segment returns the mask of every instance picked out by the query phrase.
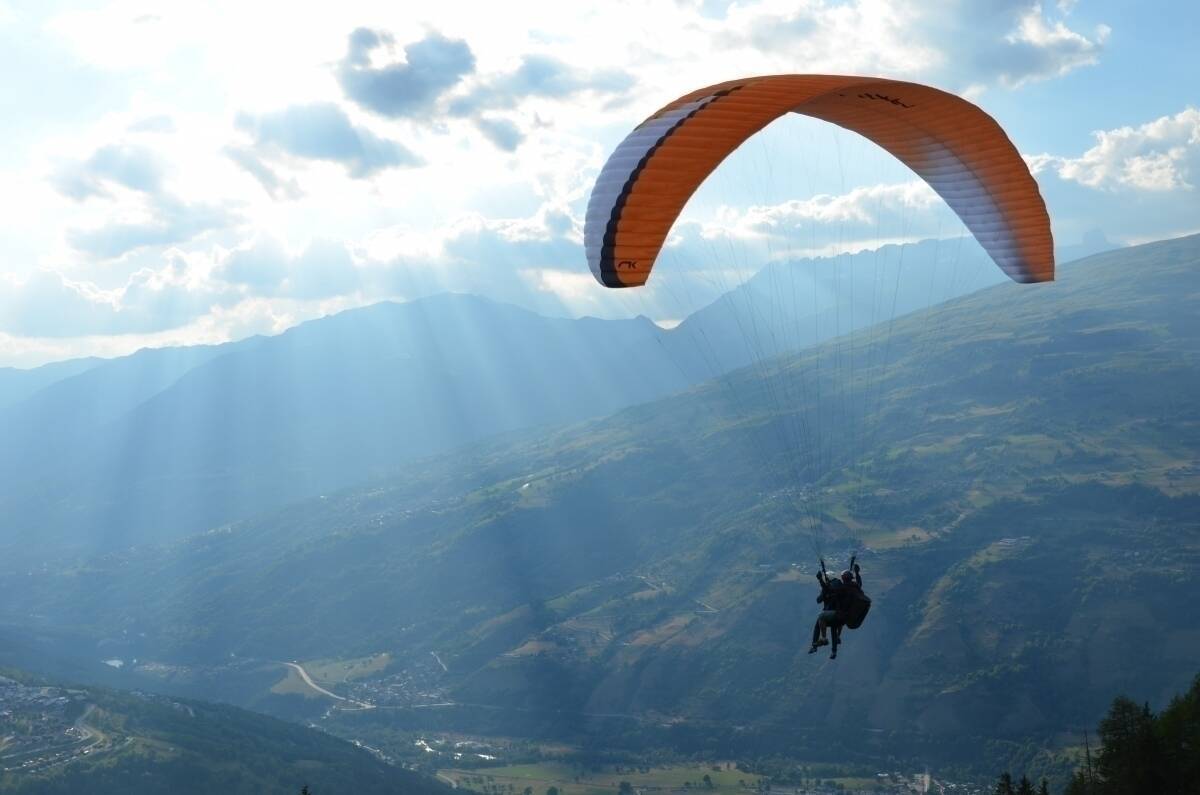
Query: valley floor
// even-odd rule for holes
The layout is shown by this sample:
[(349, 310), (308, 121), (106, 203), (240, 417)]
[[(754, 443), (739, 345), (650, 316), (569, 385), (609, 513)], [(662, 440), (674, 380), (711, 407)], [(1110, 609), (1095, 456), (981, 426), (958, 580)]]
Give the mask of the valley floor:
[(988, 790), (982, 786), (940, 780), (924, 774), (906, 774), (898, 772), (881, 772), (872, 777), (846, 777), (822, 778), (795, 785), (768, 785), (761, 776), (739, 770), (731, 761), (717, 763), (635, 768), (614, 768), (584, 771), (577, 767), (560, 763), (548, 763), (472, 769), (447, 769), (438, 772), (438, 777), (460, 788), (480, 792), (531, 792), (541, 795), (552, 788), (562, 795), (610, 795), (614, 793), (725, 793), (730, 794), (768, 791), (785, 795), (811, 795), (846, 792), (866, 792), (884, 795), (915, 793), (940, 793), (944, 795), (982, 795)]

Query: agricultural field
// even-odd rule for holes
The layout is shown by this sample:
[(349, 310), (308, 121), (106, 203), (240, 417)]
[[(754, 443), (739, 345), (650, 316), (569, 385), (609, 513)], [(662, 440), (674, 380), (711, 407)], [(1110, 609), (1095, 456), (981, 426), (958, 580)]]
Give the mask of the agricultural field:
[(288, 667), (282, 679), (276, 683), (270, 688), (270, 692), (279, 695), (299, 695), (308, 699), (324, 698), (324, 696), (307, 684), (295, 669)]
[(348, 659), (330, 659), (306, 661), (301, 664), (315, 681), (327, 684), (334, 684), (362, 679), (382, 673), (391, 662), (391, 655), (387, 653), (380, 653), (364, 657)]
[[(541, 795), (554, 786), (560, 795), (604, 795), (620, 791), (621, 782), (627, 782), (636, 790), (662, 792), (690, 790), (719, 793), (743, 793), (757, 788), (760, 776), (740, 771), (730, 762), (714, 763), (647, 768), (607, 768), (599, 772), (582, 770), (577, 766), (560, 763), (544, 763), (469, 770), (448, 769), (439, 772), (439, 778), (455, 781), (459, 787), (482, 792), (525, 792), (527, 787), (536, 795)], [(705, 781), (706, 775), (711, 785)]]
[[(758, 775), (741, 771), (731, 762), (723, 762), (644, 768), (614, 766), (600, 771), (582, 769), (578, 766), (555, 762), (467, 770), (447, 769), (438, 772), (438, 778), (466, 790), (503, 795), (544, 795), (552, 789), (560, 795), (610, 795), (623, 792), (646, 793), (744, 793), (764, 791), (768, 783)], [(909, 792), (919, 779), (897, 774), (880, 774), (881, 777), (846, 777), (822, 778), (800, 785), (771, 785), (768, 791), (787, 795), (798, 794), (845, 792)]]

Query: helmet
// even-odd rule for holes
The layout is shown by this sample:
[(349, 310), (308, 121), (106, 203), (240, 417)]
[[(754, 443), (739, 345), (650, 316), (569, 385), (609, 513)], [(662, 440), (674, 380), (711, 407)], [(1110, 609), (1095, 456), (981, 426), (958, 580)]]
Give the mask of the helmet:
[(849, 570), (845, 570), (841, 573), (840, 577), (843, 582), (847, 584), (851, 583), (853, 580), (853, 573)]

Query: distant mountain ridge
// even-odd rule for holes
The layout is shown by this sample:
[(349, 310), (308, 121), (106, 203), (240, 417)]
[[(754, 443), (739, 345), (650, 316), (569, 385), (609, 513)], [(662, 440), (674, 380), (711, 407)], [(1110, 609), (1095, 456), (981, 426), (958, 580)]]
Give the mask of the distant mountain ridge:
[(57, 382), (102, 364), (104, 360), (96, 358), (82, 358), (57, 362), (30, 369), (20, 369), (8, 367), (0, 367), (0, 410), (23, 401), (43, 389)]
[(550, 318), (470, 295), (441, 295), (404, 304), (379, 304), (302, 324), (274, 337), (256, 337), (224, 345), (146, 350), (115, 360), (69, 362), (17, 373), (6, 393), (0, 376), (0, 547), (11, 559), (26, 560), (56, 549), (99, 551), (176, 538), (382, 475), (407, 462), (499, 434), (591, 418), (687, 388), (722, 374), (972, 289), (971, 281), (945, 278), (958, 270), (1000, 278), (972, 241), (927, 242), (841, 258), (773, 265), (669, 332), (642, 318), (615, 320)]
[(302, 325), (276, 337), (251, 339), (225, 346), (148, 351), (100, 365), (55, 383), (0, 413), (0, 433), (9, 442), (0, 452), (0, 506), (7, 517), (0, 544), (41, 539), (102, 547), (177, 536), (380, 474), (399, 463), (517, 428), (583, 419), (678, 389), (688, 383), (657, 343), (662, 331), (647, 320), (613, 321), (553, 319), (470, 296), (446, 295), (406, 304), (383, 304)]

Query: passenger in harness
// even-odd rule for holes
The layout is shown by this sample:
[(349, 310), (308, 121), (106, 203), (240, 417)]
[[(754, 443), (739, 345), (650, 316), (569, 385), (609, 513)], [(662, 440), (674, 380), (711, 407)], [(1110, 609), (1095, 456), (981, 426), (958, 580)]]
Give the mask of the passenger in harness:
[(830, 578), (822, 559), (817, 578), (822, 588), (816, 599), (824, 606), (814, 625), (812, 645), (808, 653), (813, 654), (822, 646), (832, 643), (830, 659), (836, 659), (842, 628), (848, 626), (852, 629), (859, 628), (870, 607), (870, 600), (863, 591), (860, 568), (852, 556), (850, 569), (843, 571), (838, 579)]

